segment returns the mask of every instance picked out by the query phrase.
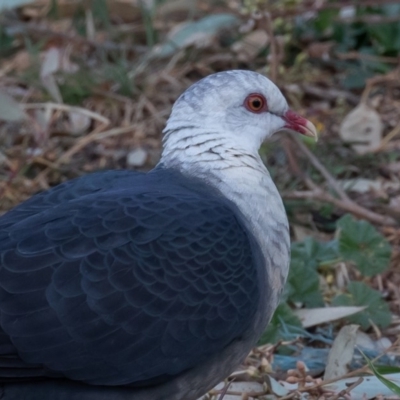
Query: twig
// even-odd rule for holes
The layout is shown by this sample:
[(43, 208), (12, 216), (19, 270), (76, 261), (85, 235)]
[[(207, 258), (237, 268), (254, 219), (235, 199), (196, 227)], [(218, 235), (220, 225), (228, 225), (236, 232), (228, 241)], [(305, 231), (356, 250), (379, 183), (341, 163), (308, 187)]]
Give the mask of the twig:
[(370, 61), (374, 62), (378, 62), (394, 64), (400, 64), (400, 58), (398, 57), (390, 57), (380, 56), (352, 51), (353, 52), (343, 53), (335, 53), (335, 54), (338, 59), (345, 60), (358, 60), (358, 59)]
[(230, 386), (232, 382), (233, 381), (228, 381), (222, 390), (219, 397), (218, 396), (218, 400), (223, 400), (223, 399), (227, 393)]
[(362, 383), (364, 379), (361, 376), (359, 379), (352, 384), (347, 388), (341, 391), (331, 398), (329, 399), (332, 400), (338, 400), (339, 398), (343, 397), (347, 394), (350, 394), (351, 390), (358, 386)]
[(400, 290), (396, 284), (391, 282), (392, 281), (388, 280), (387, 279), (386, 284), (390, 292), (391, 291), (393, 293), (396, 300), (394, 303), (396, 304), (396, 307), (399, 313), (400, 309)]
[(368, 100), (368, 98), (374, 86), (379, 84), (393, 82), (394, 85), (398, 85), (398, 84), (400, 77), (400, 69), (396, 69), (384, 75), (380, 75), (374, 76), (371, 78), (367, 79), (365, 88), (361, 96), (361, 98), (360, 103), (364, 103), (366, 104)]
[(339, 98), (344, 98), (350, 103), (356, 105), (359, 103), (360, 97), (350, 92), (338, 89), (330, 88), (324, 88), (307, 84), (303, 84), (305, 85), (301, 85), (302, 90), (307, 94), (320, 98), (335, 101)]
[[(335, 180), (312, 153), (308, 149), (304, 144), (295, 138), (293, 139), (300, 148), (308, 157), (312, 163), (321, 173), (332, 187), (336, 190), (339, 195), (342, 194), (340, 199), (338, 199), (321, 189), (304, 173), (296, 174), (302, 178), (306, 185), (311, 190), (307, 191), (296, 191), (284, 194), (282, 195), (287, 198), (304, 199), (310, 199), (328, 202), (344, 210), (352, 213), (360, 217), (380, 225), (399, 226), (395, 219), (388, 216), (383, 216), (367, 209), (361, 206), (350, 199), (338, 185)], [(292, 159), (293, 154), (290, 154), (289, 159)], [(296, 166), (295, 171), (300, 169)], [(290, 161), (293, 165), (293, 160)]]
[(294, 397), (298, 398), (296, 397), (300, 398), (300, 392), (296, 390), (297, 391), (293, 391), (287, 395), (280, 397), (279, 396), (279, 400), (289, 400), (294, 398)]
[(383, 150), (386, 147), (390, 140), (391, 140), (397, 135), (400, 133), (400, 122), (396, 127), (391, 130), (382, 140), (380, 144), (374, 151), (375, 152), (379, 152)]
[(351, 201), (347, 195), (332, 176), (326, 169), (313, 153), (306, 147), (300, 139), (292, 135), (291, 137), (295, 142), (298, 148), (307, 156), (311, 163), (321, 174), (325, 178), (329, 185), (339, 196), (343, 201)]
[(361, 218), (368, 220), (373, 223), (381, 225), (394, 226), (398, 226), (398, 223), (393, 218), (381, 215), (367, 209), (359, 205), (351, 200), (346, 200), (338, 199), (323, 191), (323, 190), (319, 188), (311, 191), (295, 191), (291, 192), (283, 193), (283, 197), (293, 199), (302, 199), (317, 200), (321, 201), (328, 202), (346, 211), (354, 214)]
[(108, 126), (110, 123), (109, 119), (102, 116), (102, 115), (81, 107), (71, 106), (63, 104), (55, 103), (47, 102), (49, 103), (38, 103), (20, 104), (20, 106), (26, 110), (29, 109), (36, 109), (41, 108), (58, 110), (66, 112), (72, 112), (81, 114), (98, 121), (103, 124)]
[(271, 70), (271, 78), (273, 81), (277, 81), (278, 75), (279, 63), (278, 48), (278, 44), (273, 31), (273, 25), (271, 15), (268, 11), (263, 14), (265, 22), (265, 29), (270, 41), (270, 52), (269, 59)]
[(92, 142), (104, 139), (110, 137), (131, 132), (136, 128), (136, 125), (132, 125), (124, 127), (114, 128), (107, 131), (102, 132), (107, 126), (101, 125), (93, 130), (90, 134), (79, 139), (76, 144), (72, 147), (65, 153), (61, 156), (56, 164), (58, 165), (62, 163), (68, 162), (73, 155)]
[[(244, 392), (225, 390), (225, 388), (221, 390), (223, 391), (217, 391), (213, 390), (210, 392), (212, 395), (216, 394), (220, 394), (220, 396), (230, 395), (233, 396), (246, 396), (245, 399), (249, 397), (259, 397), (268, 394), (268, 391), (256, 392)], [(218, 400), (222, 400), (224, 398), (219, 397)]]
[[(372, 374), (368, 364), (367, 364), (362, 367), (338, 377), (319, 382), (313, 385), (300, 390), (299, 391), (303, 392), (318, 389), (341, 380), (356, 377), (360, 377), (360, 374), (368, 374), (366, 373)], [(381, 354), (369, 361), (373, 364), (382, 357), (389, 352), (394, 350), (398, 346), (400, 342), (400, 337), (394, 343)]]

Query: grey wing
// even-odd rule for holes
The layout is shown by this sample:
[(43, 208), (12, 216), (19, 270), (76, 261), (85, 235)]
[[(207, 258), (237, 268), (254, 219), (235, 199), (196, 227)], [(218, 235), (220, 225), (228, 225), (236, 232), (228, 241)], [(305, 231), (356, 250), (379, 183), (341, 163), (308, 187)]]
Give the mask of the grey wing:
[[(12, 212), (0, 219), (0, 325), (5, 335), (4, 343), (11, 339), (6, 352), (0, 354), (0, 380), (41, 375), (66, 377), (87, 383), (105, 385), (141, 385), (163, 381), (197, 365), (241, 336), (249, 328), (259, 300), (258, 282), (251, 242), (244, 228), (230, 207), (216, 198), (209, 197), (180, 188), (176, 190), (145, 192), (140, 187), (133, 190), (107, 191), (77, 198), (53, 207), (45, 207), (38, 212), (17, 222)], [(13, 359), (18, 360), (23, 371), (20, 375), (5, 362), (13, 345), (17, 352)], [(19, 217), (25, 212), (21, 205), (18, 212)]]

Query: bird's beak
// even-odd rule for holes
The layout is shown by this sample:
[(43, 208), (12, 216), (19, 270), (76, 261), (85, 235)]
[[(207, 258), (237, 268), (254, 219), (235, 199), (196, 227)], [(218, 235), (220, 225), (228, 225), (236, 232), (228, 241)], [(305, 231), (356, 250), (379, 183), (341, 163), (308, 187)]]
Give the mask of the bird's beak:
[(297, 114), (291, 110), (289, 110), (284, 114), (283, 118), (286, 123), (283, 129), (287, 129), (307, 136), (312, 137), (317, 141), (318, 139), (318, 135), (317, 130), (313, 123)]

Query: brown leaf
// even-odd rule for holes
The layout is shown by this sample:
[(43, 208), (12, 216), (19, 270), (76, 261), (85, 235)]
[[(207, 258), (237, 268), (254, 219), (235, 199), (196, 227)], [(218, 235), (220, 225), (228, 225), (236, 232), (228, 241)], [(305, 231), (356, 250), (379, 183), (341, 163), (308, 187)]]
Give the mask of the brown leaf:
[(364, 103), (360, 103), (357, 107), (352, 110), (344, 119), (341, 125), (339, 133), (343, 140), (349, 142), (354, 143), (352, 146), (357, 153), (362, 154), (372, 151), (379, 146), (382, 136), (383, 127), (380, 116), (376, 111)]

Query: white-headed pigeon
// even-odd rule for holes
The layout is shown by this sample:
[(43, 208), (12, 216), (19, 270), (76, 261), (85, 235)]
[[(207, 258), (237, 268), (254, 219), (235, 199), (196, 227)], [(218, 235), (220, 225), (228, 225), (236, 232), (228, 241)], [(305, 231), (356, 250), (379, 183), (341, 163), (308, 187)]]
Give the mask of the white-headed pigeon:
[(262, 334), (276, 307), (288, 272), (289, 258), (289, 237), (288, 222), (281, 198), (258, 153), (261, 143), (277, 131), (286, 129), (316, 137), (316, 129), (310, 122), (291, 111), (279, 89), (267, 78), (255, 72), (237, 70), (217, 73), (202, 79), (184, 92), (176, 102), (164, 131), (163, 150), (159, 164), (151, 172), (113, 171), (95, 173), (61, 184), (30, 199), (0, 217), (0, 399), (6, 400), (195, 400), (231, 373), (243, 360)]

